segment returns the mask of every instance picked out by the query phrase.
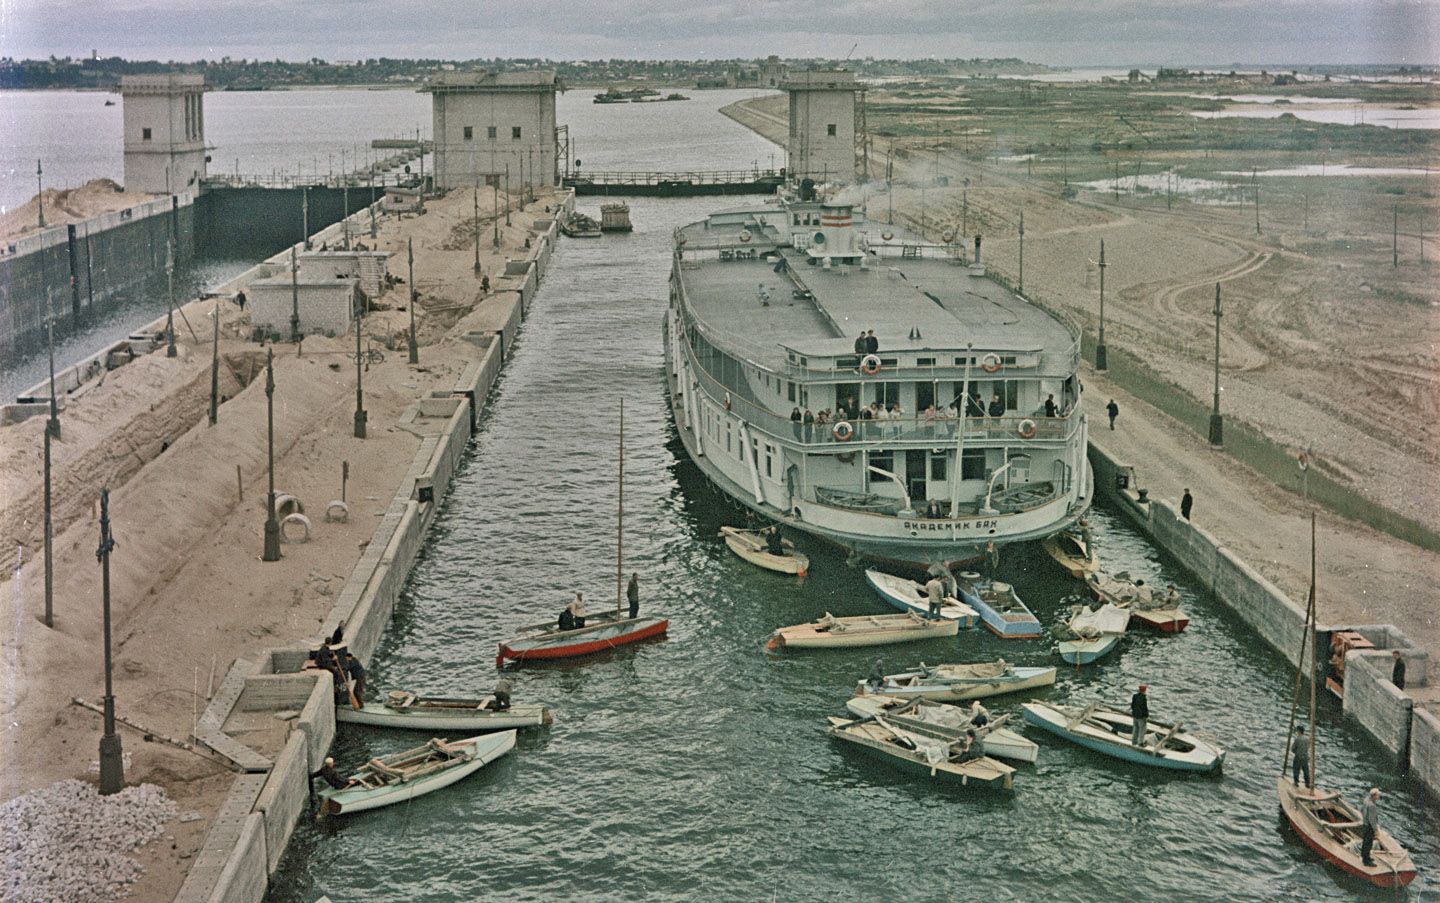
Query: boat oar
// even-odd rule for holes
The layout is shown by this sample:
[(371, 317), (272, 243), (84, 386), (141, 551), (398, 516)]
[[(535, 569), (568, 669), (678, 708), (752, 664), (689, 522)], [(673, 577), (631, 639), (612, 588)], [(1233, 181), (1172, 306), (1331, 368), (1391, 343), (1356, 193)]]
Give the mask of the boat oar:
[(361, 705), (354, 693), (343, 665), (337, 662), (337, 667), (346, 691), (347, 695), (354, 710), (361, 710)]

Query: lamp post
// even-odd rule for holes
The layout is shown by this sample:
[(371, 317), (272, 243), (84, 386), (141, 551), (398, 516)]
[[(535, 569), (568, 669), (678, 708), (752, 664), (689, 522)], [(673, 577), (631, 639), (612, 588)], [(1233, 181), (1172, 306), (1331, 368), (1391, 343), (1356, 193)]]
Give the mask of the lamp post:
[(167, 280), (167, 323), (166, 327), (167, 341), (166, 357), (173, 358), (178, 356), (175, 341), (175, 331), (173, 321), (174, 310), (173, 287), (173, 247), (167, 240), (166, 272)]
[(473, 200), (473, 215), (476, 235), (475, 242), (475, 254), (474, 271), (477, 276), (481, 273), (480, 250), (480, 237), (478, 211), (478, 178), (474, 186)]
[(310, 235), (308, 227), (308, 186), (302, 186), (302, 241), (304, 249), (310, 250), (311, 246), (310, 241)]
[(220, 316), (220, 304), (218, 300), (212, 314), (214, 321), (212, 349), (212, 368), (210, 401), (208, 413), (208, 419), (211, 426), (216, 425), (218, 417), (218, 331)]
[(498, 233), (499, 215), (498, 188), (499, 180), (493, 176), (494, 181), (492, 182), (493, 196), (493, 245), (496, 249), (500, 246), (499, 231)]
[(505, 181), (507, 197), (505, 212), (506, 222), (507, 227), (511, 225), (511, 218), (510, 214), (511, 202), (510, 168), (507, 162), (505, 169)]
[(1212, 447), (1218, 448), (1223, 446), (1223, 422), (1220, 410), (1220, 386), (1219, 377), (1220, 355), (1220, 322), (1222, 314), (1220, 299), (1220, 286), (1218, 281), (1216, 285), (1215, 306), (1213, 312), (1215, 319), (1215, 346), (1213, 406), (1209, 424), (1209, 442)]
[(366, 439), (366, 423), (368, 416), (363, 407), (362, 361), (363, 357), (361, 346), (363, 327), (363, 308), (357, 297), (356, 308), (356, 355), (356, 408), (354, 416), (354, 438)]
[(413, 239), (407, 239), (407, 253), (409, 273), (409, 291), (410, 295), (409, 312), (408, 361), (411, 364), (419, 364), (418, 349), (415, 328), (415, 308), (418, 298), (418, 292), (415, 287), (413, 263)]
[(38, 227), (43, 229), (45, 226), (43, 207), (43, 184), (41, 160), (37, 158), (37, 198), (38, 220)]
[(58, 406), (55, 387), (54, 348), (53, 347), (53, 316), (51, 291), (47, 288), (47, 302), (46, 306), (47, 322), (47, 344), (49, 375), (50, 409), (50, 416), (46, 426), (46, 433), (57, 441), (61, 436), (61, 427), (58, 418)]
[(298, 310), (298, 263), (296, 250), (292, 245), (291, 264), (292, 286), (292, 314), (290, 319), (291, 333), (291, 341), (298, 344), (301, 340), (300, 331), (300, 318)]
[(1104, 240), (1100, 244), (1100, 255), (1098, 263), (1100, 279), (1099, 325), (1096, 352), (1096, 369), (1103, 371), (1108, 369), (1107, 350), (1104, 328), (1104, 276), (1106, 264), (1104, 249)]
[(110, 532), (110, 520), (108, 514), (108, 489), (102, 489), (100, 501), (100, 523), (101, 535), (96, 557), (102, 565), (103, 627), (105, 651), (105, 694), (103, 700), (104, 730), (99, 746), (100, 781), (99, 792), (103, 795), (115, 794), (124, 789), (125, 781), (121, 739), (115, 730), (114, 702), (112, 676), (110, 597), (110, 554), (115, 545)]
[(1018, 291), (1023, 294), (1023, 250), (1024, 228), (1024, 215), (1022, 211), (1020, 215), (1019, 226), (1019, 259), (1018, 282)]
[(264, 544), (262, 560), (267, 562), (278, 561), (281, 557), (279, 538), (280, 531), (276, 516), (275, 504), (273, 406), (273, 397), (275, 386), (273, 376), (273, 346), (268, 349), (265, 391), (267, 399), (268, 466), (269, 478), (269, 490), (267, 496), (267, 518), (264, 529)]

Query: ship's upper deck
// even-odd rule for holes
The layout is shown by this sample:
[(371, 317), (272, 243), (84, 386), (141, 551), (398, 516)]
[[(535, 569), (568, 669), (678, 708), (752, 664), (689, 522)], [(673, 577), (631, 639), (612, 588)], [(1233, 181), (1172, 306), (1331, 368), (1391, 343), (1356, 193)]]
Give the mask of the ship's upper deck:
[(677, 231), (679, 270), (688, 311), (710, 340), (734, 355), (778, 372), (802, 358), (810, 369), (827, 369), (824, 361), (844, 361), (853, 368), (854, 341), (862, 330), (874, 330), (882, 357), (895, 358), (900, 367), (960, 365), (965, 358), (954, 356), (972, 345), (971, 362), (990, 352), (1025, 368), (1031, 377), (1068, 377), (1078, 362), (1078, 339), (1065, 324), (964, 264), (957, 248), (932, 243), (892, 226), (857, 221), (837, 229), (824, 204), (783, 206), (770, 204), (724, 211)]

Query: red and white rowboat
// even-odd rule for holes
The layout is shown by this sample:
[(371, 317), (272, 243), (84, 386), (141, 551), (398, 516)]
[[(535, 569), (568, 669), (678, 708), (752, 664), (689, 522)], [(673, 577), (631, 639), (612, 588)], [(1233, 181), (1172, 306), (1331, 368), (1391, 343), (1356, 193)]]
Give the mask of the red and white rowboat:
[(537, 625), (525, 629), (534, 631), (501, 643), (497, 657), (497, 666), (507, 659), (519, 661), (576, 657), (603, 651), (667, 633), (668, 618), (640, 617), (604, 621), (573, 630), (558, 630), (553, 624)]

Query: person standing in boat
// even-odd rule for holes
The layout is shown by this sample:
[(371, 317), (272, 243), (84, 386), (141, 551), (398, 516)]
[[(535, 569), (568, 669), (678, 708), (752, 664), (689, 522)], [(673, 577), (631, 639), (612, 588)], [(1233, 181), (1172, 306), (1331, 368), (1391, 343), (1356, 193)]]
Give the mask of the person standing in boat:
[[(1297, 725), (1295, 729), (1294, 752), (1292, 763), (1292, 782), (1298, 787), (1303, 786), (1308, 787), (1311, 783), (1311, 773), (1309, 764), (1308, 751), (1305, 739), (1305, 730), (1303, 725)], [(1303, 772), (1305, 781), (1302, 786), (1300, 778)]]
[(928, 617), (933, 620), (940, 620), (944, 594), (944, 586), (938, 576), (932, 576), (930, 580), (924, 585), (929, 601)]
[(349, 678), (351, 692), (357, 702), (363, 703), (366, 673), (364, 668), (356, 657), (347, 650), (344, 654), (343, 667)]
[(868, 677), (868, 682), (873, 689), (878, 690), (885, 684), (885, 678), (883, 664), (883, 659), (877, 658)]
[(978, 729), (984, 727), (989, 721), (989, 712), (977, 699), (972, 701), (969, 722), (972, 728)]
[(1137, 692), (1132, 696), (1130, 709), (1133, 723), (1132, 730), (1132, 745), (1139, 747), (1143, 746), (1146, 731), (1148, 716), (1148, 701), (1146, 685), (1140, 685)]
[(638, 574), (633, 572), (626, 589), (626, 593), (628, 604), (628, 617), (631, 619), (638, 617), (639, 605), (639, 597)]
[(785, 552), (782, 539), (777, 526), (772, 526), (765, 532), (766, 540), (767, 552), (772, 555), (779, 556), (784, 556)]
[(1323, 826), (1335, 831), (1357, 827), (1361, 828), (1362, 835), (1360, 852), (1362, 863), (1367, 867), (1374, 867), (1376, 863), (1371, 855), (1375, 838), (1378, 831), (1378, 802), (1381, 792), (1378, 788), (1370, 788), (1361, 805), (1361, 820), (1356, 822), (1322, 823)]
[(572, 617), (573, 629), (579, 629), (585, 627), (586, 609), (582, 593), (577, 591), (574, 598), (567, 608)]
[(986, 412), (978, 389), (972, 389), (971, 393), (966, 402), (966, 417), (983, 418)]

